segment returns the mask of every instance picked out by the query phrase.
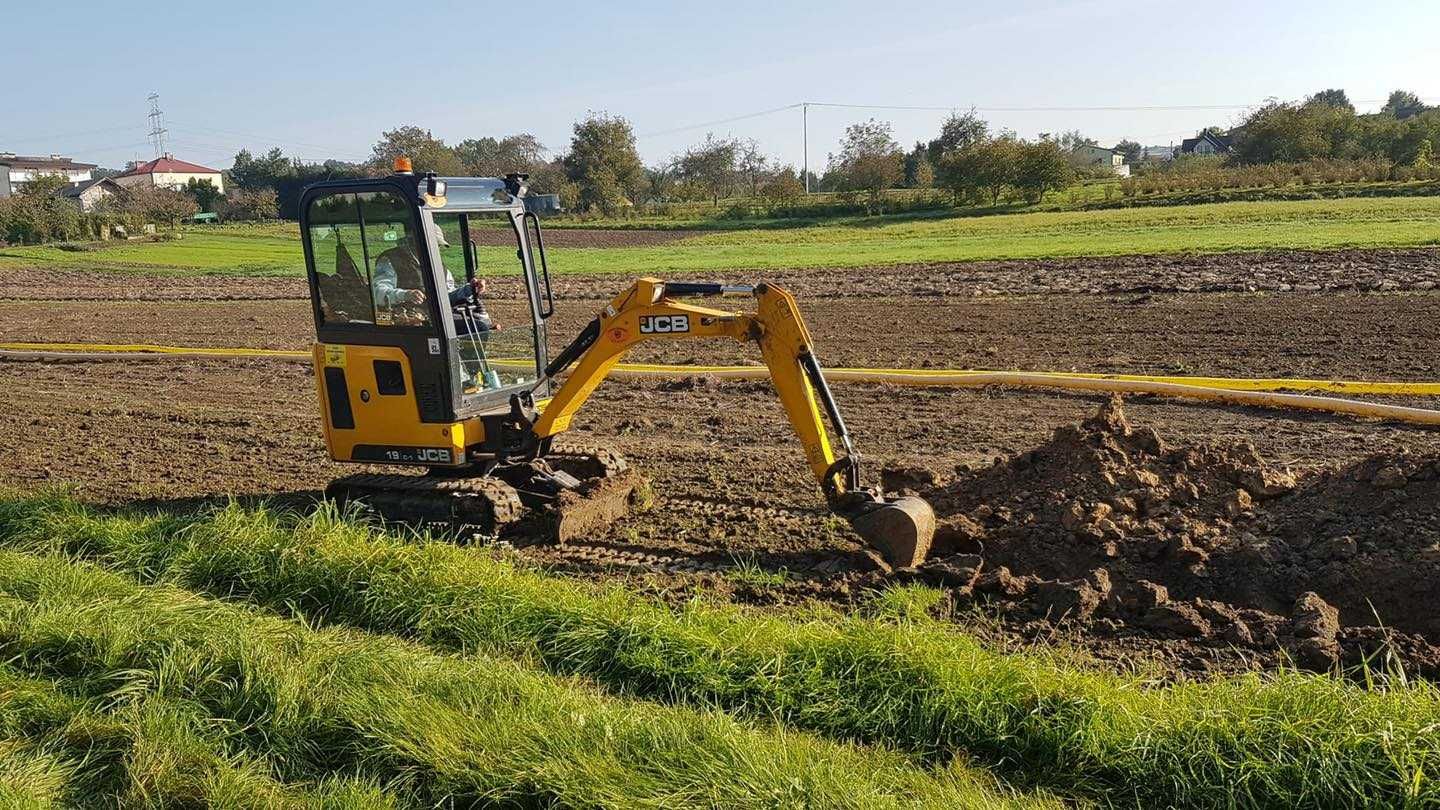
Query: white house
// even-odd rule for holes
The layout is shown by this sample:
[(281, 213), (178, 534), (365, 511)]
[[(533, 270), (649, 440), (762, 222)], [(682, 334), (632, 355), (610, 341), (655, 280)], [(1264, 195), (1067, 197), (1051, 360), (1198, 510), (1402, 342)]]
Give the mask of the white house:
[(220, 171), (178, 159), (167, 153), (162, 157), (143, 163), (132, 163), (124, 173), (111, 178), (122, 187), (141, 186), (150, 186), (182, 191), (191, 179), (210, 181), (220, 193), (224, 192), (223, 179)]
[(1183, 139), (1180, 149), (1180, 154), (1213, 155), (1229, 153), (1233, 145), (1233, 136), (1225, 134), (1217, 134), (1207, 130), (1202, 132), (1194, 138)]
[(26, 184), (42, 176), (55, 175), (64, 177), (69, 184), (90, 180), (96, 165), (75, 162), (71, 158), (53, 154), (47, 157), (18, 155), (14, 153), (0, 152), (0, 198), (22, 191)]
[(1084, 166), (1105, 166), (1117, 176), (1126, 177), (1130, 176), (1130, 166), (1125, 163), (1124, 155), (1115, 150), (1093, 145), (1084, 145), (1076, 148), (1073, 153), (1074, 160), (1078, 164)]
[(74, 183), (56, 190), (56, 196), (78, 206), (81, 211), (86, 212), (92, 211), (103, 200), (125, 193), (120, 186), (109, 179), (92, 179), (78, 183)]

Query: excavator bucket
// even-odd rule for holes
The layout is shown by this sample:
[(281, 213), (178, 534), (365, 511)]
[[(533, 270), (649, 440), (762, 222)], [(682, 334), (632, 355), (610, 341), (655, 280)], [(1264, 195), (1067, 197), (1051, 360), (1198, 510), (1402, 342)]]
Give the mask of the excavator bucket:
[(921, 498), (911, 496), (881, 503), (850, 518), (851, 525), (865, 542), (880, 553), (887, 563), (896, 568), (913, 567), (923, 562), (929, 551), (936, 529), (936, 516), (930, 504)]

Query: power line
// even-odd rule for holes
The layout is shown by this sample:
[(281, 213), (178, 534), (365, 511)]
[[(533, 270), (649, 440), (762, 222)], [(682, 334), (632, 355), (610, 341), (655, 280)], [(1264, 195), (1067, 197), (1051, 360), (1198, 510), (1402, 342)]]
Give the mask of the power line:
[(319, 144), (255, 134), (205, 127), (184, 125), (174, 128), (191, 132), (197, 134), (210, 134), (250, 139), (278, 145), (303, 147), (331, 152), (348, 152), (348, 149), (337, 149), (332, 145)]
[(124, 126), (111, 127), (89, 130), (26, 136), (21, 137), (7, 136), (8, 140), (19, 143), (63, 139), (88, 135), (127, 131), (139, 131), (142, 127), (135, 125), (128, 125)]
[(650, 132), (637, 135), (637, 139), (649, 138), (731, 123), (772, 114), (801, 107), (804, 103), (800, 102), (723, 119), (688, 125), (665, 130)]

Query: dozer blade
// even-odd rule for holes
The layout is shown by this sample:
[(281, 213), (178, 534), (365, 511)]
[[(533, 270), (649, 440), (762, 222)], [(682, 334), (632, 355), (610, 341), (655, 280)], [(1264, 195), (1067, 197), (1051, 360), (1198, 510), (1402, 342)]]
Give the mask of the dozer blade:
[(327, 497), (342, 504), (355, 500), (366, 504), (381, 520), (441, 531), (461, 539), (478, 535), (496, 537), (518, 544), (562, 543), (595, 533), (628, 513), (630, 496), (642, 479), (616, 452), (600, 446), (571, 444), (559, 449), (543, 461), (503, 466), (486, 475), (352, 475), (333, 482), (327, 490)]
[(890, 565), (897, 568), (912, 567), (922, 563), (929, 551), (936, 529), (936, 518), (930, 503), (918, 497), (904, 497), (876, 505), (849, 518), (851, 525), (864, 541), (879, 552)]
[(631, 495), (641, 478), (634, 471), (625, 471), (610, 477), (592, 479), (576, 489), (561, 492), (550, 502), (536, 509), (534, 513), (534, 534), (550, 542), (562, 544), (585, 537), (605, 528), (628, 513)]

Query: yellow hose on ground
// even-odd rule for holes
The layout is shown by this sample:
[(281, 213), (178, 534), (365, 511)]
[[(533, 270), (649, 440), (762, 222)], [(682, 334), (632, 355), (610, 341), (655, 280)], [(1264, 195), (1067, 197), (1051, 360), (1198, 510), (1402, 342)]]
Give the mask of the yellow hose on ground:
[[(1388, 419), (1423, 425), (1440, 425), (1440, 410), (1389, 405), (1332, 397), (1279, 392), (1283, 389), (1305, 389), (1393, 395), (1440, 395), (1440, 382), (1385, 382), (1288, 379), (1248, 379), (1071, 373), (964, 370), (826, 368), (827, 379), (918, 386), (979, 387), (998, 385), (1110, 393), (1150, 394), (1232, 404), (1334, 413), (1370, 418)], [(22, 343), (0, 343), (0, 351), (34, 355), (50, 353), (82, 355), (157, 354), (184, 356), (263, 357), (310, 360), (310, 352), (226, 347), (181, 347), (144, 344)], [(615, 376), (636, 378), (702, 375), (734, 379), (768, 379), (769, 372), (762, 366), (730, 366), (621, 364), (612, 371)], [(528, 365), (528, 360), (499, 360), (499, 364)]]

